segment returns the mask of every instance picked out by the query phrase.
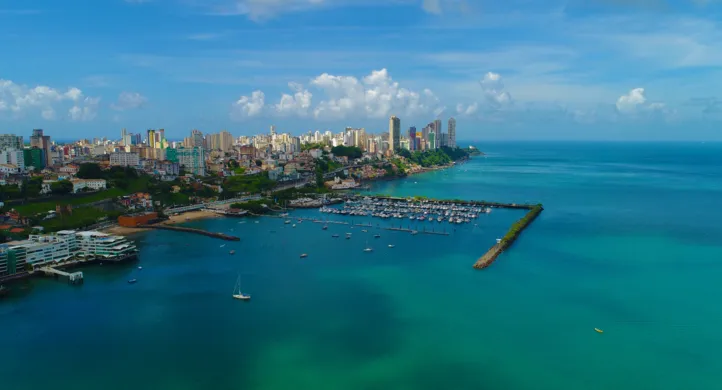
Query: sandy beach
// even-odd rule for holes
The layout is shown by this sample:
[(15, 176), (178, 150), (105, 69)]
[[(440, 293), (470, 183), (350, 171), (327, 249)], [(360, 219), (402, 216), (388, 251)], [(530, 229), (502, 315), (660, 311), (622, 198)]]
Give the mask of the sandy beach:
[[(219, 214), (205, 210), (199, 210), (195, 211), (190, 211), (182, 214), (170, 216), (169, 220), (163, 222), (160, 224), (170, 225), (208, 218), (219, 217), (221, 216)], [(146, 228), (134, 228), (118, 226), (114, 226), (101, 231), (109, 234), (122, 235), (128, 235), (151, 230)]]

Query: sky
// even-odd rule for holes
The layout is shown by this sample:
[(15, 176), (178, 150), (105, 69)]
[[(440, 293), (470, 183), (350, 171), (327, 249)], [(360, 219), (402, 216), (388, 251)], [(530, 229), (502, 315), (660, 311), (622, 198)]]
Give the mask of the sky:
[(208, 133), (225, 129), (237, 136), (267, 132), (270, 126), (296, 134), (312, 130), (340, 131), (347, 126), (365, 128), (371, 132), (388, 131), (389, 115), (400, 116), (402, 129), (453, 116), (457, 119), (457, 138), (479, 140), (722, 140), (722, 89), (722, 0), (278, 0), (0, 0), (0, 132), (30, 136), (32, 128), (42, 128), (55, 139), (101, 137), (119, 138), (121, 127), (138, 133), (150, 128), (164, 128), (170, 139), (181, 139), (195, 128)]

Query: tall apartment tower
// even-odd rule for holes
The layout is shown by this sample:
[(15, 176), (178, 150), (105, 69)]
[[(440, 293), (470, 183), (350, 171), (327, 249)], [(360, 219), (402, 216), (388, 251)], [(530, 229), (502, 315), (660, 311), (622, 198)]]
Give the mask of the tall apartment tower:
[(396, 150), (400, 148), (400, 119), (395, 116), (391, 116), (389, 124), (389, 148), (391, 148), (392, 154)]
[(453, 117), (448, 120), (448, 146), (452, 148), (453, 148), (457, 147), (456, 140), (456, 121)]
[(417, 150), (417, 142), (416, 127), (413, 126), (409, 128), (409, 151), (413, 151)]
[(441, 134), (443, 133), (442, 122), (440, 119), (436, 119), (433, 123), (434, 123), (435, 133), (435, 148), (439, 148), (441, 143)]

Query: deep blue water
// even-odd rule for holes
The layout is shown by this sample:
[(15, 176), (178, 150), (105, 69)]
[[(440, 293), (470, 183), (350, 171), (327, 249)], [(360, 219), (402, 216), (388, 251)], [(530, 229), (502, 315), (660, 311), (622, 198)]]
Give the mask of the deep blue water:
[[(130, 388), (201, 389), (721, 389), (722, 309), (717, 298), (722, 295), (722, 212), (716, 205), (722, 197), (722, 144), (553, 143), (474, 143), (488, 155), (449, 170), (374, 185), (371, 193), (543, 203), (546, 210), (511, 248), (486, 270), (476, 271), (470, 266), (523, 212), (497, 210), (479, 220), (479, 227), (463, 226), (449, 237), (382, 232), (379, 240), (354, 228), (332, 225), (327, 232), (307, 221), (292, 228), (275, 219), (210, 219), (190, 224), (243, 237), (237, 244), (207, 238), (160, 231), (140, 235), (143, 271), (131, 265), (117, 267), (97, 266), (86, 270), (86, 284), (75, 288), (52, 280), (34, 280), (19, 296), (0, 302), (0, 376), (6, 389), (125, 389)], [(237, 273), (253, 301), (245, 303), (230, 299)], [(310, 209), (293, 215), (326, 217)], [(361, 252), (368, 241), (373, 253)], [(346, 231), (354, 233), (351, 240), (342, 239)], [(133, 277), (139, 280), (134, 286), (125, 281)]]

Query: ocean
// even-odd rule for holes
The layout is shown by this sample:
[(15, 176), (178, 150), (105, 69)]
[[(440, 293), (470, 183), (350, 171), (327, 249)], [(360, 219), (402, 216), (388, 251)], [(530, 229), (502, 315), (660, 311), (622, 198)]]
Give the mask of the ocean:
[[(545, 204), (545, 211), (507, 252), (486, 270), (473, 270), (472, 265), (523, 212), (497, 209), (470, 225), (427, 224), (451, 232), (451, 236), (419, 235), (382, 230), (365, 233), (358, 227), (301, 223), (294, 228), (272, 218), (242, 219), (213, 218), (188, 225), (241, 236), (240, 243), (158, 230), (137, 235), (142, 257), (138, 264), (85, 267), (85, 285), (74, 287), (56, 280), (32, 280), (11, 298), (0, 302), (0, 376), (3, 389), (238, 389), (242, 390), (365, 389), (556, 389), (722, 389), (722, 304), (722, 211), (716, 204), (722, 197), (722, 144), (687, 143), (472, 142), (487, 154), (454, 168), (372, 185), (371, 193)], [(386, 225), (400, 222), (320, 214), (316, 209), (292, 212), (293, 215)], [(250, 302), (233, 301), (231, 294), (238, 274), (244, 291), (253, 296)], [(362, 252), (368, 244), (374, 252)]]

